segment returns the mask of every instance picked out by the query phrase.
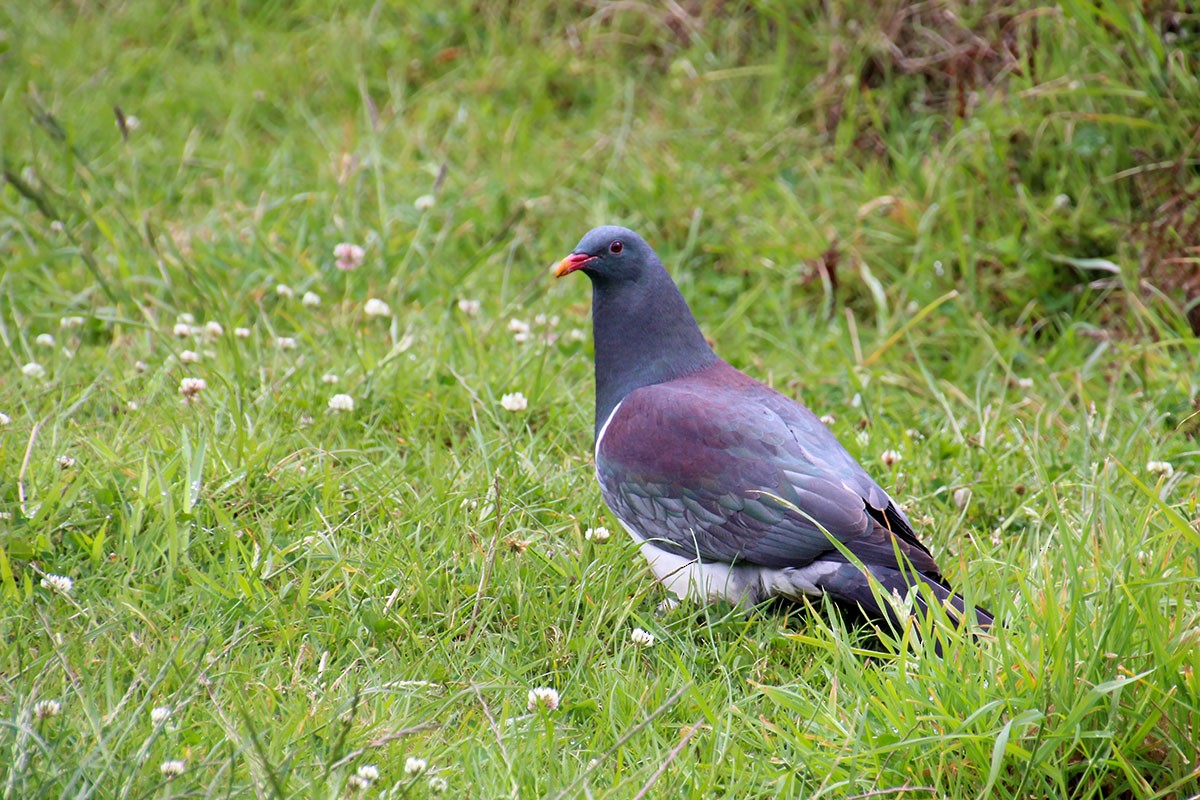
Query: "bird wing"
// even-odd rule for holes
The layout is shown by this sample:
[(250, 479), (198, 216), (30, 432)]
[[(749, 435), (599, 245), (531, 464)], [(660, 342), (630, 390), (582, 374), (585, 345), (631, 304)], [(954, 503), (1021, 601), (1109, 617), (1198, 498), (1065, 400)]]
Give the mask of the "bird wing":
[(718, 370), (637, 389), (625, 397), (608, 422), (597, 446), (597, 472), (605, 500), (622, 521), (664, 549), (710, 561), (748, 563), (771, 567), (803, 566), (819, 558), (842, 559), (830, 535), (864, 563), (899, 568), (897, 550), (920, 572), (937, 576), (938, 569), (930, 553), (916, 538), (906, 517), (808, 409), (723, 363)]

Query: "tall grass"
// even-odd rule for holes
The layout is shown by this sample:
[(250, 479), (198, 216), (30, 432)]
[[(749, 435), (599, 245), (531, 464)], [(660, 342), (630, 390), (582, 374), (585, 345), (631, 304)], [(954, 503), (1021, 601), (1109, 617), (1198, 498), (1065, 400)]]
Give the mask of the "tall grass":
[[(6, 797), (331, 797), (346, 793), (465, 796), (1178, 798), (1200, 794), (1200, 612), (1197, 607), (1197, 347), (1190, 325), (1198, 90), (1196, 16), (1166, 6), (906, 4), (561, 4), (536, 1), (505, 9), (489, 4), (324, 5), (8, 4), (2, 11), (0, 274), (0, 596), (0, 784)], [(655, 245), (725, 358), (834, 418), (833, 430), (907, 508), (950, 578), (1005, 623), (977, 644), (946, 632), (946, 656), (851, 626), (820, 603), (787, 615), (684, 606), (670, 611), (630, 542), (585, 535), (611, 523), (591, 479), (592, 386), (586, 286), (549, 280), (545, 267), (602, 221), (633, 225)], [(366, 261), (347, 273), (333, 263), (338, 242), (362, 244)], [(530, 688), (558, 690), (560, 708), (528, 710)], [(182, 378), (206, 380), (194, 402), (182, 402)], [(386, 300), (390, 315), (367, 316), (367, 298)], [(629, 639), (636, 626), (657, 637), (648, 649)], [(529, 400), (517, 413), (499, 402), (517, 391)], [(329, 408), (337, 393), (353, 397), (352, 412)]]

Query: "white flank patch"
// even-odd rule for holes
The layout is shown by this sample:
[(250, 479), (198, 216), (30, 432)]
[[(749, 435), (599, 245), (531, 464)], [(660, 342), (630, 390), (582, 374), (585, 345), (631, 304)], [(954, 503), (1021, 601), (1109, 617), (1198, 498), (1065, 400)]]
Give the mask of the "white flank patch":
[(822, 578), (836, 571), (840, 565), (832, 562), (820, 561), (801, 567), (772, 568), (755, 565), (733, 565), (721, 562), (703, 562), (662, 549), (622, 521), (623, 526), (638, 544), (657, 580), (678, 598), (708, 603), (724, 600), (734, 604), (754, 605), (770, 597), (781, 596), (796, 599), (804, 595), (819, 596), (824, 592), (816, 585)]

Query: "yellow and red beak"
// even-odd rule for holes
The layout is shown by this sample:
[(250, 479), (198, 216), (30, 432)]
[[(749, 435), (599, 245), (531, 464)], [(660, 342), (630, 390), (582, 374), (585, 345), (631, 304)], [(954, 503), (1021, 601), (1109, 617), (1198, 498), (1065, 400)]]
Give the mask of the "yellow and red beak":
[(553, 275), (560, 278), (582, 268), (595, 259), (595, 257), (586, 253), (572, 253), (565, 258), (553, 267)]

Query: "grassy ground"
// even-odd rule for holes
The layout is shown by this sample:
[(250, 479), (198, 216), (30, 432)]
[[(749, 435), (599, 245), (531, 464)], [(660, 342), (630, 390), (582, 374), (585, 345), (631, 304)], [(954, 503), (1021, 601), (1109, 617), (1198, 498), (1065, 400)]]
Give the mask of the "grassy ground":
[[(1200, 793), (1200, 686), (1198, 356), (1188, 317), (1197, 252), (1198, 17), (1113, 3), (1005, 7), (832, 5), (826, 10), (760, 0), (740, 9), (535, 1), (505, 12), (464, 2), (326, 8), (326, 4), (7, 3), (0, 13), (0, 136), (6, 180), (0, 194), (0, 783), (4, 797), (333, 797), (360, 791), (382, 796), (1077, 798), (1183, 798)], [(950, 578), (1007, 623), (979, 645), (950, 636), (946, 658), (849, 628), (819, 607), (790, 616), (688, 607), (656, 614), (662, 595), (628, 541), (587, 539), (588, 528), (613, 527), (590, 475), (592, 393), (586, 281), (550, 281), (546, 268), (595, 223), (636, 226), (657, 247), (725, 358), (836, 419), (832, 428), (908, 509)], [(338, 271), (332, 251), (342, 241), (366, 249), (358, 270)], [(526, 710), (532, 687), (558, 690), (558, 709)], [(185, 377), (207, 382), (188, 404), (179, 391)], [(529, 407), (510, 412), (500, 399), (519, 391)], [(648, 649), (630, 639), (634, 627), (655, 635)], [(370, 317), (369, 297), (391, 308)], [(329, 409), (340, 392), (354, 409)]]

